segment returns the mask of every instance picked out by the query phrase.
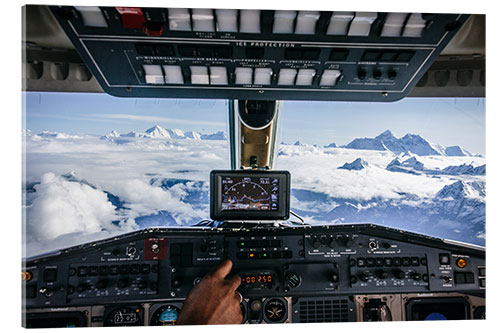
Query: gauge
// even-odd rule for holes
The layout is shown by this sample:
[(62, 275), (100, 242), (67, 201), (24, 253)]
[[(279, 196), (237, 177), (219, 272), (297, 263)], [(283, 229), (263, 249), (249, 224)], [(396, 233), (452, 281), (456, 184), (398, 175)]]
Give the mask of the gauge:
[(115, 309), (108, 313), (106, 317), (105, 316), (104, 326), (139, 326), (142, 324), (141, 315), (142, 312), (140, 308), (124, 307)]
[(265, 303), (264, 308), (264, 315), (268, 322), (283, 322), (286, 318), (286, 312), (287, 314), (285, 301), (281, 299), (270, 299)]
[(173, 325), (177, 319), (180, 311), (176, 306), (170, 305), (165, 305), (158, 309), (153, 315), (151, 319), (151, 325), (154, 326), (162, 326)]

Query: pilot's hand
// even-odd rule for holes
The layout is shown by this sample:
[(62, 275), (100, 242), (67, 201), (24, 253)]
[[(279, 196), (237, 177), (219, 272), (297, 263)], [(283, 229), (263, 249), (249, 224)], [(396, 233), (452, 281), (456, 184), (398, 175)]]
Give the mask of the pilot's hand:
[(232, 265), (231, 260), (226, 260), (217, 267), (215, 271), (205, 276), (190, 292), (185, 302), (176, 322), (177, 325), (227, 324), (239, 324), (242, 320), (242, 313), (240, 307), (241, 296), (236, 291), (241, 282), (241, 278), (237, 275), (229, 275)]

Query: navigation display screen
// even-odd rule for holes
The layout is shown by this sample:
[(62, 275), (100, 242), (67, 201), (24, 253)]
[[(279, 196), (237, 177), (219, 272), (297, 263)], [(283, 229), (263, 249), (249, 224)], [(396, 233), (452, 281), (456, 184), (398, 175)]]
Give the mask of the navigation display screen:
[(215, 220), (236, 219), (254, 220), (263, 219), (287, 219), (289, 215), (290, 187), (290, 174), (286, 171), (254, 171), (250, 170), (226, 171), (221, 171), (215, 170), (211, 172), (211, 191), (210, 195), (211, 207), (211, 218)]
[(279, 177), (236, 177), (229, 176), (225, 177), (222, 177), (222, 201), (221, 208), (223, 211), (228, 210), (261, 210), (274, 211), (278, 210), (279, 200)]

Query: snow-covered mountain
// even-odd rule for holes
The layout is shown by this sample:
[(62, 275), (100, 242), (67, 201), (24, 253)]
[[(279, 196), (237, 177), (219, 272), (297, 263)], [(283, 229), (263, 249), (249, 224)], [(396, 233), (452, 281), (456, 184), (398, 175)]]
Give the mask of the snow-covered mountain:
[(347, 162), (343, 165), (344, 166), (338, 167), (338, 169), (355, 170), (361, 170), (365, 168), (368, 164), (366, 161), (361, 158), (357, 158), (357, 159), (350, 163), (347, 163)]
[(400, 172), (412, 174), (420, 174), (420, 173), (416, 171), (422, 171), (424, 168), (424, 164), (417, 160), (415, 156), (414, 156), (402, 161), (401, 161), (399, 157), (397, 157), (388, 164), (386, 168), (389, 171), (396, 172)]
[(329, 144), (324, 146), (324, 148), (337, 148), (337, 147), (336, 143), (333, 142)]
[(448, 156), (472, 156), (472, 154), (466, 150), (459, 146), (450, 146), (445, 148), (445, 154)]
[(202, 134), (201, 137), (202, 140), (227, 140), (227, 138), (226, 134), (222, 131), (218, 131), (218, 132), (211, 134)]
[(485, 175), (486, 173), (486, 164), (479, 166), (476, 167), (471, 164), (460, 164), (462, 165), (454, 166), (449, 166), (443, 169), (442, 168), (442, 172), (446, 174), (459, 175)]
[(356, 138), (343, 147), (352, 149), (371, 150), (383, 151), (386, 150), (393, 152), (397, 155), (402, 154), (414, 154), (420, 156), (430, 156), (434, 155), (441, 156), (470, 156), (472, 155), (460, 146), (452, 146), (445, 148), (438, 144), (432, 143), (417, 134), (407, 134), (400, 138), (396, 137), (389, 129), (374, 138)]
[(194, 131), (183, 132), (181, 129), (167, 129), (158, 125), (156, 125), (144, 131), (144, 133), (132, 131), (126, 134), (120, 134), (114, 130), (108, 134), (100, 137), (103, 140), (107, 140), (114, 141), (119, 138), (140, 138), (163, 139), (181, 139), (208, 140), (227, 140), (225, 133), (221, 131), (215, 133), (209, 134), (202, 134), (198, 132)]

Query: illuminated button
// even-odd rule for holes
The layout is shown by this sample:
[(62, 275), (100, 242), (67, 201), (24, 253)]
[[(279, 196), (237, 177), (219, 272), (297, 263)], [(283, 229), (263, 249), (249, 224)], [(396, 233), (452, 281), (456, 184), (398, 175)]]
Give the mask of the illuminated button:
[(161, 66), (159, 65), (143, 65), (143, 67), (145, 75), (145, 80), (147, 84), (163, 84), (164, 82), (164, 77)]
[(354, 12), (333, 12), (327, 30), (327, 35), (347, 35), (349, 25), (354, 17)]
[(150, 265), (148, 264), (143, 264), (140, 266), (140, 270), (141, 274), (149, 274), (150, 272)]
[(355, 16), (350, 25), (348, 35), (351, 36), (367, 36), (369, 35), (372, 23), (376, 20), (377, 16), (377, 12), (357, 12)]
[(23, 272), (23, 280), (28, 281), (30, 281), (32, 278), (32, 273), (29, 271), (25, 271), (27, 272)]
[(312, 85), (312, 82), (314, 77), (316, 73), (316, 70), (312, 69), (300, 69), (298, 72), (297, 78), (295, 84), (298, 86), (308, 86)]
[(191, 15), (193, 27), (193, 31), (210, 32), (216, 31), (215, 30), (213, 10), (211, 9), (192, 9), (192, 15)]
[(116, 9), (121, 16), (122, 24), (124, 28), (135, 29), (142, 28), (145, 22), (145, 18), (141, 9), (137, 7), (116, 7)]
[(253, 69), (252, 68), (238, 67), (235, 70), (235, 74), (236, 78), (235, 80), (235, 84), (252, 84)]
[(249, 259), (255, 259), (256, 258), (256, 254), (252, 252), (248, 254)]
[(95, 6), (75, 6), (74, 8), (79, 12), (82, 18), (83, 24), (88, 27), (95, 27), (104, 28), (108, 27), (106, 20), (100, 8)]
[(481, 288), (485, 288), (486, 286), (486, 280), (484, 279), (479, 279), (479, 284)]
[(457, 267), (461, 268), (465, 268), (467, 265), (467, 263), (465, 259), (461, 258), (457, 259), (456, 263)]
[(320, 86), (331, 86), (336, 85), (337, 81), (341, 74), (341, 70), (324, 70), (319, 83)]
[(439, 259), (440, 265), (449, 265), (450, 263), (450, 259), (449, 254), (443, 253), (441, 254), (439, 254)]
[(238, 243), (237, 241), (237, 246), (240, 248), (244, 248), (246, 243), (244, 242), (246, 241), (239, 241)]
[(190, 14), (188, 9), (182, 8), (169, 8), (168, 13), (169, 29), (176, 31), (191, 31), (191, 19)]
[(211, 66), (210, 69), (210, 84), (213, 85), (226, 85), (228, 84), (227, 71), (226, 67), (218, 66)]
[(293, 33), (294, 26), (294, 22), (297, 15), (297, 11), (287, 10), (276, 10), (274, 16), (273, 33), (280, 34), (289, 34)]
[(279, 74), (278, 85), (294, 85), (296, 74), (297, 76), (297, 70), (295, 69), (281, 68)]
[(177, 65), (164, 65), (163, 68), (165, 75), (165, 83), (170, 84), (182, 84), (184, 83), (184, 79), (182, 73), (181, 67)]
[(295, 30), (295, 34), (314, 34), (315, 32), (317, 21), (319, 20), (320, 14), (318, 11), (299, 11), (296, 21)]
[(412, 13), (406, 23), (402, 36), (405, 37), (421, 37), (425, 28), (426, 24), (426, 20), (422, 19), (422, 14), (418, 13)]
[(208, 71), (207, 67), (203, 66), (190, 66), (191, 74), (191, 83), (194, 84), (209, 84), (209, 78)]
[(243, 33), (259, 33), (261, 32), (260, 23), (260, 10), (240, 10), (240, 27), (239, 31)]
[(255, 69), (254, 78), (254, 84), (266, 85), (270, 85), (271, 81), (272, 69), (270, 68), (257, 68)]
[(405, 21), (408, 16), (408, 13), (389, 13), (386, 18), (381, 34), (382, 37), (397, 37), (401, 36), (402, 31)]
[(217, 31), (226, 32), (238, 32), (237, 23), (237, 18), (238, 14), (236, 9), (216, 9), (216, 27)]

